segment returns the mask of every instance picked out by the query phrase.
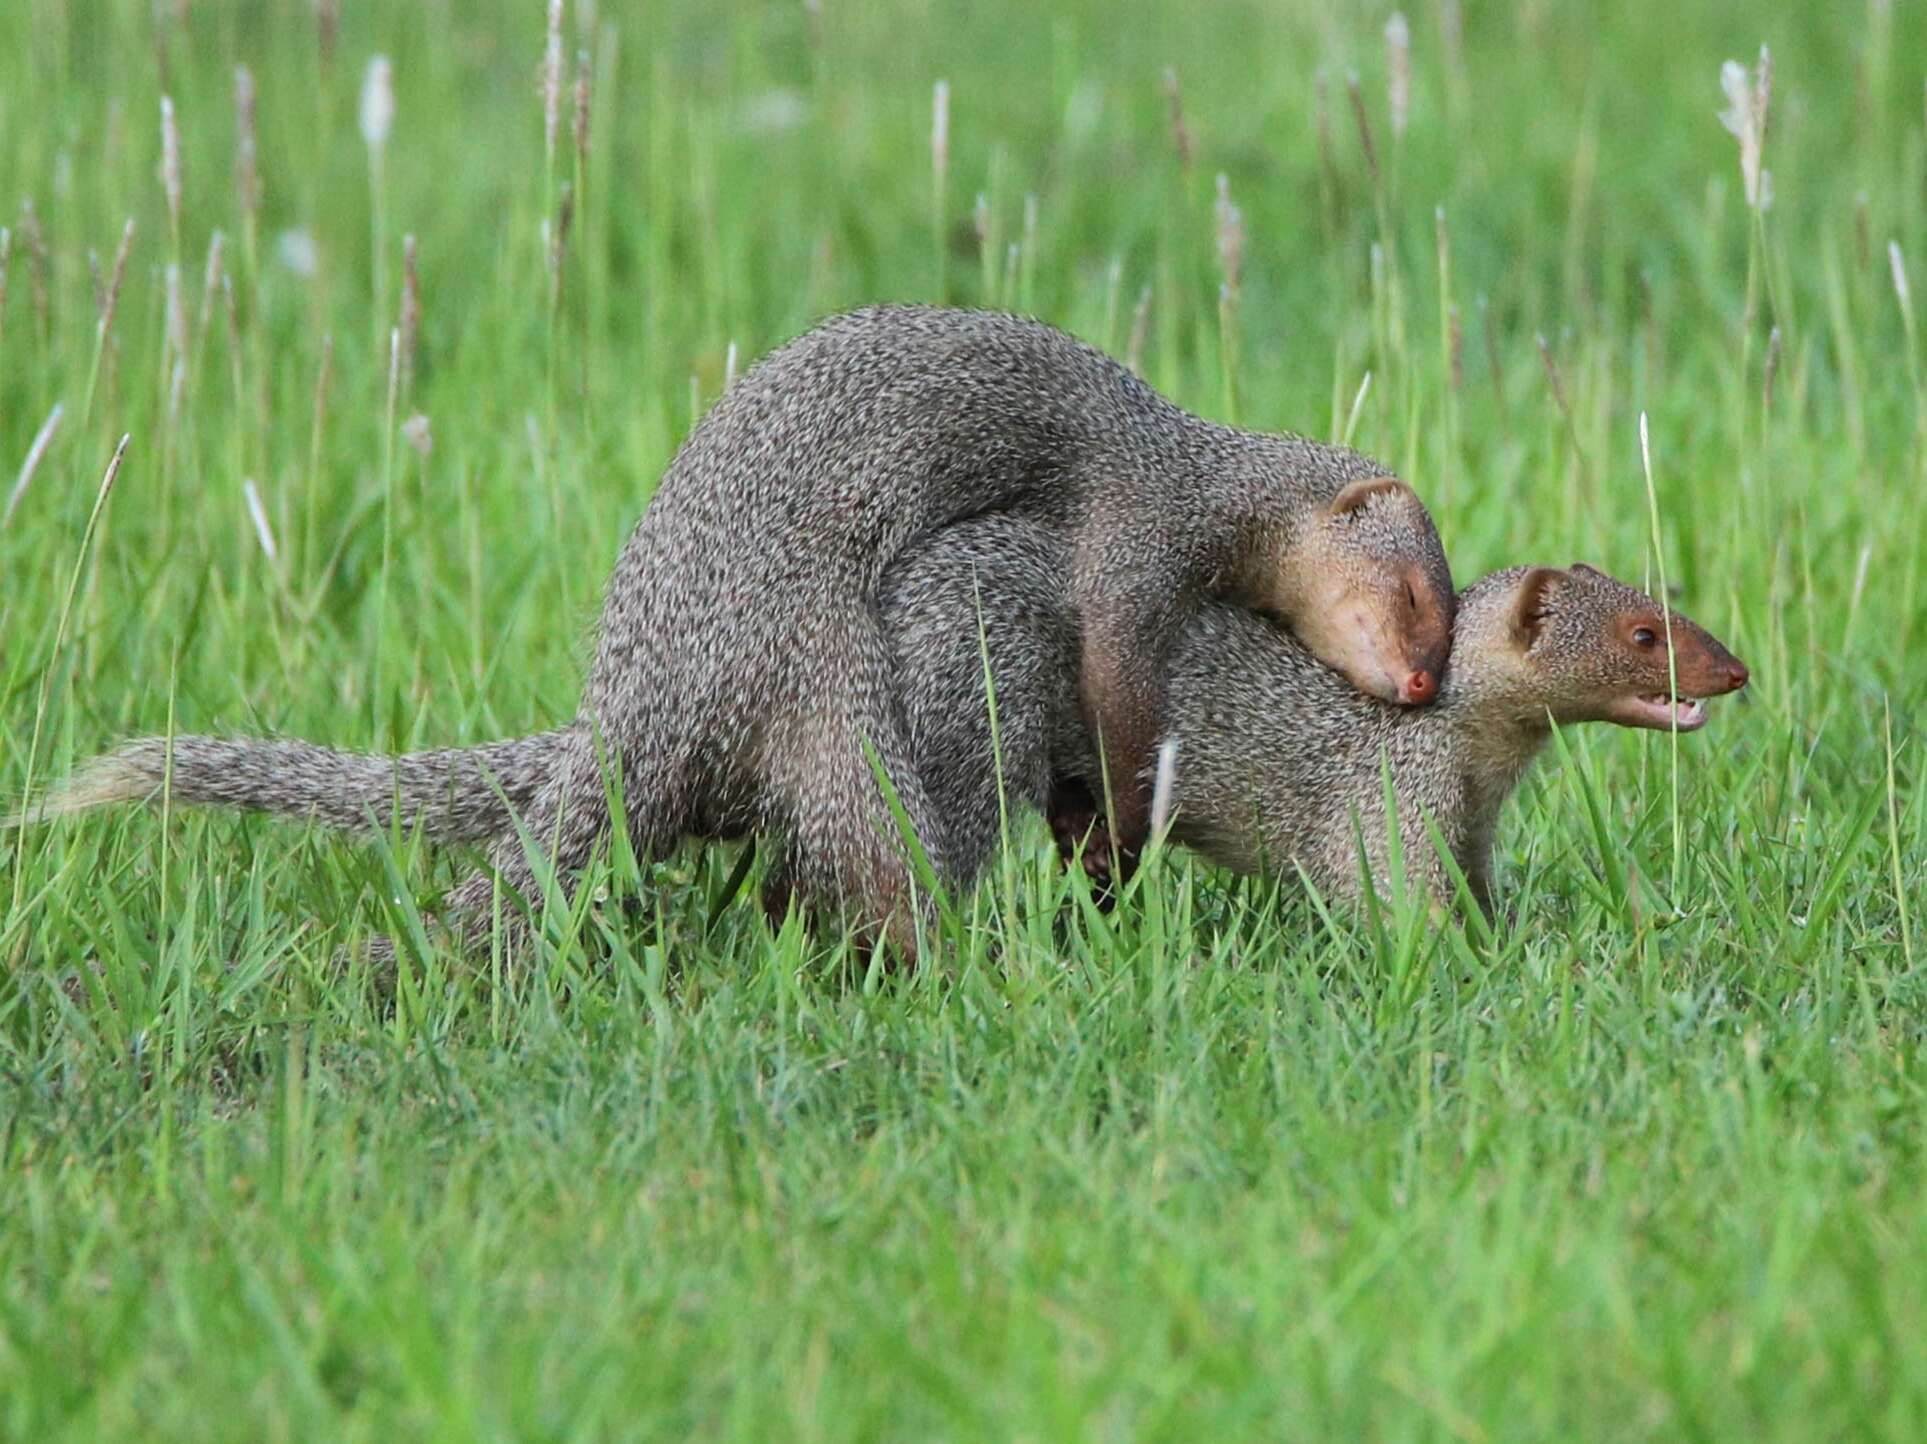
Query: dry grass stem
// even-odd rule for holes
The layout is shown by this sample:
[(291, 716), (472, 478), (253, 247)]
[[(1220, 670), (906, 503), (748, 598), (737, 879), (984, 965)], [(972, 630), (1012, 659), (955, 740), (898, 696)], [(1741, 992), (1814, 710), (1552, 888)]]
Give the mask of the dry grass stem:
[(1153, 287), (1148, 284), (1142, 288), (1134, 308), (1126, 356), (1126, 364), (1133, 373), (1143, 376), (1143, 359), (1153, 298)]
[(1152, 800), (1150, 822), (1150, 831), (1153, 838), (1161, 838), (1168, 827), (1175, 787), (1175, 772), (1180, 740), (1176, 737), (1168, 737), (1159, 745)]
[(1215, 219), (1216, 223), (1216, 244), (1222, 284), (1236, 297), (1241, 287), (1245, 255), (1245, 230), (1242, 210), (1231, 198), (1228, 176), (1220, 172), (1216, 179)]
[(1175, 67), (1167, 67), (1163, 74), (1163, 82), (1168, 102), (1170, 125), (1174, 147), (1181, 169), (1188, 173), (1193, 159), (1193, 141), (1186, 121), (1178, 73)]
[(1375, 187), (1380, 183), (1380, 171), (1377, 150), (1367, 109), (1363, 99), (1357, 74), (1353, 72), (1347, 75), (1347, 88), (1356, 127), (1371, 181)]
[(403, 239), (403, 276), (399, 321), (403, 395), (411, 392), (417, 362), (422, 313), (419, 278), (419, 260), (417, 237), (409, 232)]
[(576, 164), (587, 167), (590, 156), (590, 88), (593, 84), (589, 50), (576, 50), (576, 90), (574, 94), (574, 115), (571, 130), (576, 144)]
[(49, 261), (44, 236), (36, 209), (31, 199), (25, 199), (22, 204), (17, 232), (19, 242), (25, 250), (34, 309), (37, 335), (43, 344), (49, 339), (51, 324), (51, 300), (49, 286)]
[(0, 515), (0, 532), (10, 525), (15, 512), (26, 493), (59, 428), (64, 412), (64, 404), (57, 401), (34, 437), (13, 486), (9, 492), (4, 510)]
[(173, 253), (179, 258), (183, 197), (182, 167), (180, 141), (173, 100), (165, 93), (160, 99), (162, 152), (161, 177), (168, 214)]
[(385, 54), (376, 54), (371, 59), (365, 74), (358, 107), (358, 123), (365, 145), (377, 165), (387, 143), (396, 112), (391, 61)]
[(243, 482), (244, 500), (259, 544), (271, 568), (278, 567), (278, 551), (269, 521), (253, 478), (246, 478)]
[[(235, 73), (236, 129), (236, 183), (238, 204), (244, 220), (250, 252), (253, 247), (253, 237), (257, 234), (262, 191), (259, 172), (256, 121), (257, 98), (254, 79), (248, 66), (238, 66)], [(254, 264), (250, 253), (249, 265)]]
[(544, 126), (545, 159), (552, 175), (559, 131), (563, 44), (562, 35), (564, 0), (549, 0), (547, 7), (546, 39), (541, 70), (541, 92)]
[(1395, 141), (1403, 137), (1408, 125), (1412, 86), (1410, 26), (1402, 11), (1394, 11), (1384, 27), (1387, 52), (1388, 105), (1391, 130)]

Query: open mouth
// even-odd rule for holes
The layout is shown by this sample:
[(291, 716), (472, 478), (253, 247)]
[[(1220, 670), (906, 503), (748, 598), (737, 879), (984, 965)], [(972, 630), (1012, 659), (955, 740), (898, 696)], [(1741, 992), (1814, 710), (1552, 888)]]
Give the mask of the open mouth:
[(1622, 725), (1660, 730), (1687, 732), (1699, 729), (1708, 720), (1705, 700), (1694, 698), (1669, 698), (1664, 694), (1656, 693), (1626, 697), (1614, 705), (1612, 720)]

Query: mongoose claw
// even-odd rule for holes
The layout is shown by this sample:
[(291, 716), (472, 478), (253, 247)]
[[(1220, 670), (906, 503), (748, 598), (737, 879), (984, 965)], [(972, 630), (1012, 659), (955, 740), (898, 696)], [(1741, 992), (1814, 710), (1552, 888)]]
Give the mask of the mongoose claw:
[(1115, 904), (1117, 889), (1129, 880), (1137, 867), (1138, 853), (1117, 847), (1105, 816), (1089, 789), (1081, 782), (1060, 782), (1053, 787), (1047, 817), (1064, 866), (1081, 865), (1090, 883), (1093, 899), (1102, 911), (1109, 912)]

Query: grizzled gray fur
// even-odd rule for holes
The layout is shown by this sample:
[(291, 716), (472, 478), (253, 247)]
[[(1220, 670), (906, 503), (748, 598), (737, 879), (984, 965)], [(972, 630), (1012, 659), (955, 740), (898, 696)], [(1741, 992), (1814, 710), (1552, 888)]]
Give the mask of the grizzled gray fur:
[[(890, 564), (945, 526), (990, 512), (1016, 516), (1056, 543), (1057, 590), (1076, 601), (1077, 632), (1052, 656), (1087, 722), (1102, 730), (1124, 844), (1141, 835), (1144, 803), (1136, 778), (1154, 743), (1170, 638), (1206, 598), (1221, 595), (1280, 617), (1357, 685), (1414, 703), (1430, 696), (1450, 642), (1452, 585), (1435, 529), (1412, 492), (1351, 451), (1208, 423), (1174, 406), (1109, 357), (1039, 322), (993, 313), (888, 306), (835, 317), (764, 358), (721, 398), (684, 443), (617, 561), (607, 587), (592, 663), (574, 720), (533, 739), (400, 759), (352, 758), (303, 745), (177, 740), (171, 777), (177, 798), (304, 813), (338, 824), (385, 818), (392, 803), (436, 836), (491, 838), (489, 864), (453, 893), (453, 923), (473, 944), (486, 926), (497, 877), (538, 907), (542, 889), (494, 791), (499, 786), (565, 878), (579, 870), (611, 831), (603, 765), (610, 765), (638, 857), (658, 858), (683, 838), (763, 834), (776, 844), (766, 904), (881, 923), (901, 949), (916, 946), (906, 865), (872, 768), (871, 748), (920, 838), (940, 837), (946, 820), (918, 763), (878, 595)], [(158, 743), (145, 742), (98, 763), (51, 811), (134, 794), (158, 785)]]
[[(913, 760), (876, 598), (885, 569), (904, 550), (942, 525), (985, 512), (1014, 511), (1066, 540), (1065, 563), (1091, 633), (1100, 626), (1126, 683), (1156, 700), (1163, 642), (1191, 606), (1256, 551), (1278, 546), (1348, 483), (1384, 474), (1368, 459), (1294, 438), (1262, 436), (1204, 422), (1172, 405), (1107, 356), (1041, 323), (995, 313), (881, 307), (833, 318), (765, 358), (719, 401), (684, 444), (615, 565), (576, 722), (559, 738), (553, 768), (528, 810), (531, 835), (554, 842), (554, 863), (565, 875), (581, 867), (609, 829), (596, 737), (616, 765), (636, 854), (659, 857), (682, 837), (766, 833), (779, 844), (769, 901), (793, 894), (812, 913), (853, 909), (912, 946), (907, 870), (865, 747), (872, 748), (919, 837), (932, 836), (938, 820)], [(508, 836), (492, 852), (493, 870), (527, 898), (539, 895), (519, 841)], [(472, 923), (487, 916), (492, 877), (483, 872), (458, 889), (453, 904)], [(1430, 522), (1423, 551), (1403, 527), (1396, 545), (1450, 585)]]
[(33, 813), (51, 816), (115, 802), (145, 800), (167, 786), (176, 803), (231, 807), (306, 818), (340, 829), (388, 828), (393, 822), (438, 841), (485, 841), (511, 829), (511, 810), (523, 812), (547, 776), (561, 732), (551, 731), (513, 740), (394, 756), (339, 751), (302, 741), (184, 736), (139, 739), (91, 762)]
[[(1698, 728), (1706, 714), (1696, 703), (1677, 710), (1654, 693), (1671, 693), (1661, 608), (1647, 596), (1586, 566), (1568, 569), (1516, 568), (1491, 574), (1459, 596), (1452, 660), (1435, 704), (1404, 710), (1362, 695), (1272, 623), (1239, 609), (1211, 603), (1185, 624), (1173, 649), (1164, 716), (1166, 735), (1177, 737), (1173, 837), (1238, 871), (1303, 871), (1324, 894), (1346, 900), (1360, 895), (1358, 828), (1381, 888), (1389, 870), (1380, 758), (1389, 763), (1407, 879), (1443, 902), (1456, 891), (1425, 826), (1428, 813), (1480, 904), (1490, 905), (1492, 838), (1502, 805), (1550, 734), (1551, 722), (1606, 720), (1632, 726)], [(968, 883), (998, 844), (1003, 808), (1048, 807), (1054, 778), (1081, 777), (1096, 791), (1101, 780), (1089, 733), (1080, 719), (1071, 668), (1080, 623), (1066, 585), (1065, 543), (1018, 518), (988, 517), (951, 527), (907, 558), (887, 576), (883, 602), (917, 766), (940, 823), (938, 852), (954, 885)], [(1671, 616), (1680, 698), (1712, 696), (1745, 685), (1746, 669), (1716, 640), (1678, 613)]]

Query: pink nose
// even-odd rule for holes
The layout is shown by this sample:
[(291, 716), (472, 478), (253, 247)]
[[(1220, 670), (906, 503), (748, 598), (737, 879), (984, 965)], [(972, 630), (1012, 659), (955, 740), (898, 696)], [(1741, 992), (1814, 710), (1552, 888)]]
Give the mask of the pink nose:
[(1431, 700), (1437, 693), (1437, 682), (1431, 673), (1423, 668), (1412, 671), (1406, 678), (1401, 689), (1402, 700), (1409, 704), (1420, 704)]

